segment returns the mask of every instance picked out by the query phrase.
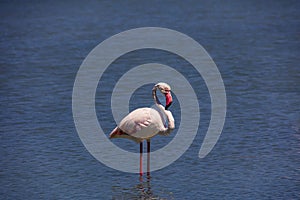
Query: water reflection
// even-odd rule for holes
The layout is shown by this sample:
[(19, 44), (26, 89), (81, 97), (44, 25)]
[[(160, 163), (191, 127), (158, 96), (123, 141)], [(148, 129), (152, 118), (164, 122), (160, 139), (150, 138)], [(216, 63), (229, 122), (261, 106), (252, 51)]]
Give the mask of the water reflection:
[(140, 177), (138, 181), (137, 179), (137, 184), (130, 185), (130, 183), (126, 183), (129, 185), (125, 185), (113, 186), (112, 189), (112, 199), (114, 200), (118, 200), (122, 199), (127, 200), (127, 199), (134, 200), (159, 200), (163, 199), (165, 200), (170, 199), (174, 199), (173, 194), (173, 193), (168, 191), (161, 187), (157, 189), (156, 188), (151, 186), (151, 182), (152, 178), (149, 176), (145, 176), (147, 177)]

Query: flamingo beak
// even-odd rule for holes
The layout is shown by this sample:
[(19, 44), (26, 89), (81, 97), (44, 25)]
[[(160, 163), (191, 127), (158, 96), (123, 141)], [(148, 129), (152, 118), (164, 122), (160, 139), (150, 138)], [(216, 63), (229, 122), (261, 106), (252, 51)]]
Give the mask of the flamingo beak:
[(166, 94), (165, 92), (166, 102), (165, 110), (167, 110), (169, 108), (172, 103), (172, 98), (171, 93), (169, 90)]

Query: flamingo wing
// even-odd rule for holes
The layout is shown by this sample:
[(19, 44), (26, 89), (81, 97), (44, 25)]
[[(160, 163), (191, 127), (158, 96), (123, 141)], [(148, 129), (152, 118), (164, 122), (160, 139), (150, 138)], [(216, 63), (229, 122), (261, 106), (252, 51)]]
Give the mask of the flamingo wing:
[[(152, 137), (161, 131), (165, 129), (162, 118), (158, 111), (152, 108), (140, 108), (135, 110), (130, 113), (124, 118), (122, 120), (118, 126), (118, 128), (123, 132), (128, 135), (136, 138), (147, 139)], [(114, 130), (114, 131), (118, 130), (118, 129)], [(118, 133), (118, 134), (122, 134), (122, 133)]]

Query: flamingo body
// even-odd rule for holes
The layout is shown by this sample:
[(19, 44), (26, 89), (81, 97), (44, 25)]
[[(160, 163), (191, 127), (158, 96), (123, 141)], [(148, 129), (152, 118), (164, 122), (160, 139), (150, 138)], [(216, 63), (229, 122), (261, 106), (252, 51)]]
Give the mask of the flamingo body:
[(174, 129), (174, 119), (170, 111), (165, 111), (165, 113), (160, 112), (159, 107), (155, 106), (151, 108), (139, 108), (129, 113), (111, 133), (110, 138), (125, 137), (134, 141), (139, 142), (145, 139), (149, 139), (153, 137), (158, 134), (165, 135), (169, 134), (166, 122), (167, 119), (169, 119), (169, 123), (172, 123)]

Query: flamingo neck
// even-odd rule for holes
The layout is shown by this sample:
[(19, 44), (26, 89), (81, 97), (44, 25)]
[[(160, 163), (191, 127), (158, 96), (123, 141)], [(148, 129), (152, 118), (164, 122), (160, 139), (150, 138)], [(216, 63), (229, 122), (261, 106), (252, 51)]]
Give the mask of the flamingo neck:
[(158, 98), (156, 93), (157, 89), (155, 86), (152, 90), (152, 96), (156, 105), (158, 105), (160, 108), (159, 104), (160, 105), (162, 106), (162, 105)]
[(152, 95), (155, 103), (158, 108), (159, 108), (162, 113), (166, 114), (166, 111), (164, 107), (159, 100), (156, 93), (157, 89), (155, 86), (152, 91)]
[(164, 133), (162, 134), (168, 134), (175, 128), (175, 124), (173, 116), (171, 112), (167, 110), (165, 110), (165, 108), (160, 102), (156, 94), (156, 92), (157, 88), (155, 86), (152, 90), (152, 94), (154, 101), (157, 106), (161, 111), (163, 113), (166, 115), (168, 123), (168, 128), (165, 128), (167, 129), (163, 131)]

